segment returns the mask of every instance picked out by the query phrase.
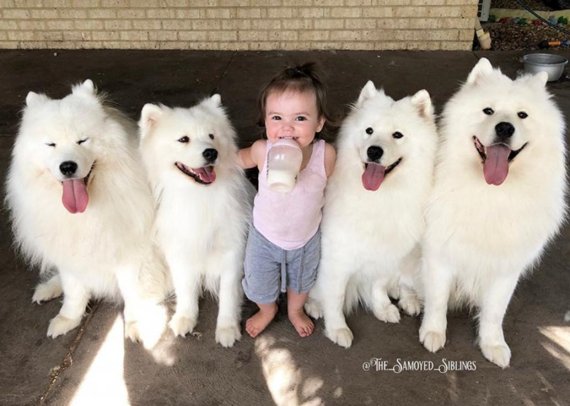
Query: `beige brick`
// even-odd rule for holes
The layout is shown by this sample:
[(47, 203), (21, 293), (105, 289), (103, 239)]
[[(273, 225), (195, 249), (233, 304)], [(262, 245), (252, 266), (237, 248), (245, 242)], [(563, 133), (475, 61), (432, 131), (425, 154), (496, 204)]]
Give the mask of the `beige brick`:
[(281, 29), (281, 21), (279, 20), (267, 19), (262, 19), (260, 20), (251, 20), (251, 29), (254, 30), (274, 30)]
[(3, 5), (1, 6), (6, 7), (14, 7), (14, 6), (18, 8), (39, 8), (44, 7), (41, 0), (17, 0), (14, 2), (12, 2), (12, 4), (7, 6)]
[(63, 32), (63, 40), (66, 41), (76, 41), (80, 42), (85, 41), (89, 41), (91, 38), (91, 33), (87, 32), (75, 31), (67, 31)]
[(393, 17), (394, 15), (394, 10), (396, 10), (392, 7), (375, 7), (367, 9), (362, 13), (368, 18), (380, 18)]
[(15, 3), (14, 0), (0, 0), (0, 9), (12, 8), (15, 7)]
[(372, 5), (374, 5), (372, 0), (344, 0), (344, 5), (348, 7), (371, 6)]
[(66, 19), (83, 19), (87, 18), (87, 14), (88, 15), (86, 10), (75, 9), (69, 8), (70, 9), (63, 8), (58, 10), (57, 9), (59, 18)]
[(87, 10), (88, 18), (97, 19), (113, 19), (117, 17), (117, 10), (107, 9), (96, 9), (92, 10)]
[(0, 49), (17, 49), (17, 42), (15, 42), (7, 40), (8, 41), (0, 41)]
[(214, 41), (218, 42), (223, 41), (225, 42), (230, 41), (237, 41), (237, 31), (209, 31), (208, 34), (208, 41)]
[(167, 31), (161, 30), (163, 31), (151, 31), (147, 34), (149, 35), (149, 39), (153, 41), (175, 41), (178, 39), (178, 35), (177, 31)]
[(326, 29), (330, 30), (341, 29), (345, 28), (345, 20), (343, 19), (318, 19), (314, 21), (314, 28), (318, 30), (322, 30)]
[(110, 30), (127, 30), (132, 28), (132, 25), (130, 21), (124, 20), (105, 20), (104, 23), (104, 28)]
[(281, 5), (281, 0), (250, 0), (250, 6), (255, 7), (276, 7)]
[(51, 31), (53, 32), (47, 31), (41, 31), (35, 33), (35, 38), (40, 40), (53, 41), (63, 41), (63, 33), (61, 32)]
[(309, 30), (314, 28), (313, 24), (314, 20), (315, 22), (318, 20), (304, 19), (281, 19), (281, 26), (283, 29), (296, 30)]
[[(267, 11), (267, 17), (270, 18), (276, 18), (274, 19), (282, 18), (280, 19), (290, 18), (294, 17), (296, 14), (296, 10), (292, 8), (286, 8), (276, 7), (274, 8), (268, 8)], [(238, 11), (238, 17), (239, 15), (239, 9)]]
[(121, 40), (132, 41), (145, 41), (149, 39), (149, 36), (147, 31), (123, 31), (121, 32), (120, 33), (120, 38)]
[(225, 8), (213, 8), (211, 9), (206, 9), (206, 18), (213, 19), (224, 19), (235, 18), (237, 12), (233, 9)]
[(245, 7), (250, 6), (250, 1), (248, 0), (218, 0), (216, 4), (220, 7)]
[(128, 9), (124, 10), (118, 10), (117, 13), (117, 18), (122, 19), (141, 19), (146, 18), (146, 14), (145, 10), (139, 9)]
[(298, 17), (303, 18), (321, 18), (330, 17), (330, 8), (320, 8), (308, 7), (304, 7), (302, 8), (298, 8), (296, 14)]
[(343, 0), (313, 0), (314, 5), (320, 7), (329, 7), (342, 6), (344, 5)]
[(55, 20), (53, 21), (47, 21), (46, 24), (46, 29), (51, 30), (72, 30), (75, 28), (74, 21), (72, 20)]
[(42, 30), (46, 28), (46, 23), (45, 21), (37, 20), (22, 20), (17, 23), (15, 29), (34, 31), (32, 30)]
[(410, 4), (410, 0), (376, 0), (376, 5), (379, 6), (394, 6), (398, 7), (400, 6), (409, 5)]
[(0, 44), (2, 40), (3, 41), (6, 41), (8, 39), (8, 35), (7, 32), (1, 32), (0, 30)]
[(179, 10), (175, 10), (175, 14), (176, 18), (187, 19), (193, 19), (200, 18), (201, 16), (201, 10), (199, 9), (181, 9)]
[(207, 37), (207, 31), (187, 31), (183, 32), (179, 32), (178, 35), (178, 39), (182, 41), (206, 41)]
[(146, 12), (147, 18), (156, 19), (171, 19), (176, 18), (177, 10), (173, 9), (147, 9)]
[(315, 30), (313, 31), (304, 31), (299, 33), (299, 40), (302, 41), (326, 41), (333, 38), (330, 38), (331, 34), (331, 32), (326, 30)]
[(104, 25), (103, 21), (99, 20), (76, 20), (75, 19), (74, 24), (75, 29), (84, 30), (102, 30), (104, 29)]
[(188, 30), (192, 30), (193, 26), (193, 21), (191, 20), (163, 20), (161, 25), (163, 29), (167, 30), (182, 31)]
[(412, 5), (423, 6), (439, 6), (444, 5), (446, 4), (446, 0), (411, 0), (410, 4)]
[(361, 18), (357, 19), (346, 19), (345, 24), (345, 28), (348, 29), (358, 30), (365, 29), (375, 29), (376, 27), (376, 20), (374, 19), (368, 19)]
[(192, 0), (162, 0), (162, 3), (164, 7), (173, 8), (185, 8), (193, 6), (193, 4)]
[(113, 31), (107, 30), (109, 31), (95, 31), (91, 33), (92, 39), (96, 41), (103, 41), (116, 40), (120, 38), (120, 33), (117, 31)]
[(278, 50), (280, 46), (280, 42), (252, 42), (249, 47), (250, 50)]
[(390, 18), (388, 19), (378, 19), (377, 22), (377, 28), (387, 30), (396, 29), (400, 28), (407, 27), (409, 20), (409, 19)]
[(472, 40), (474, 36), (473, 30), (458, 30), (458, 38), (461, 42), (462, 41)]
[(106, 7), (113, 8), (125, 8), (129, 6), (129, 1), (127, 0), (99, 0), (100, 2), (100, 6), (103, 7), (108, 8)]
[(162, 26), (161, 21), (153, 20), (133, 20), (132, 23), (133, 29), (138, 30), (158, 30), (162, 28)]
[(249, 41), (253, 42), (258, 41), (266, 41), (268, 38), (268, 33), (265, 31), (240, 31), (238, 34), (238, 39), (241, 41)]
[[(17, 22), (12, 20), (0, 19), (0, 30), (17, 30), (18, 28), (18, 24)], [(20, 23), (25, 23), (28, 21), (20, 21)]]
[(298, 38), (298, 33), (295, 31), (282, 30), (279, 30), (275, 31), (269, 31), (269, 37), (268, 37), (270, 41), (296, 41)]
[(251, 25), (252, 21), (250, 20), (244, 20), (232, 19), (230, 20), (222, 20), (222, 29), (225, 30), (230, 30), (234, 29), (239, 30), (247, 30), (251, 28)]
[(448, 42), (442, 42), (441, 45), (441, 49), (444, 50), (454, 51), (461, 50), (471, 50), (472, 44), (471, 40), (467, 42), (455, 41), (452, 41)]
[(9, 10), (3, 10), (3, 18), (6, 19), (27, 19), (31, 18), (31, 13), (29, 10), (11, 9), (13, 10), (7, 9)]
[(128, 6), (132, 8), (159, 8), (165, 6), (165, 4), (160, 0), (132, 0), (128, 1)]
[(14, 31), (12, 32), (8, 32), (8, 39), (11, 40), (25, 41), (29, 41), (34, 39), (34, 32), (32, 31)]
[(100, 7), (100, 5), (99, 1), (89, 0), (72, 0), (72, 7), (85, 8), (96, 8)]
[(360, 8), (344, 8), (336, 7), (331, 9), (331, 17), (336, 18), (357, 18), (362, 16), (362, 9)]
[[(438, 18), (447, 17), (460, 17), (462, 12), (461, 8), (455, 7), (443, 6), (445, 7), (440, 7), (420, 8), (428, 12), (424, 16), (431, 17), (440, 17)], [(475, 14), (471, 15), (474, 17)]]
[(31, 12), (31, 18), (42, 19), (56, 19), (58, 16), (58, 11), (54, 9), (50, 10), (46, 9), (32, 9)]
[(217, 30), (221, 29), (221, 22), (218, 20), (192, 20), (192, 29), (195, 30)]

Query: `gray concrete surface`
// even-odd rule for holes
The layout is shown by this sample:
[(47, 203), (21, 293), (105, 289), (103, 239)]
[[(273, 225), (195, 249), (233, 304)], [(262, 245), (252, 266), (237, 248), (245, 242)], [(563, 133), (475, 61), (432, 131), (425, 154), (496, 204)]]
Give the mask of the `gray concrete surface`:
[[(562, 405), (570, 403), (570, 324), (563, 319), (570, 306), (570, 273), (567, 266), (570, 255), (570, 226), (566, 226), (551, 245), (537, 270), (519, 284), (503, 325), (513, 356), (510, 369), (502, 370), (484, 359), (474, 343), (474, 323), (467, 311), (450, 314), (446, 349), (431, 355), (418, 343), (419, 318), (403, 317), (399, 325), (384, 324), (362, 310), (347, 319), (356, 336), (351, 350), (341, 349), (323, 336), (323, 321), (317, 322), (315, 334), (301, 340), (283, 315), (255, 340), (245, 335), (232, 349), (224, 349), (213, 342), (217, 304), (207, 297), (202, 302), (197, 335), (181, 338), (166, 337), (156, 350), (147, 353), (142, 346), (123, 340), (120, 308), (108, 303), (93, 303), (81, 327), (56, 340), (46, 338), (48, 322), (59, 311), (59, 299), (40, 306), (30, 303), (38, 272), (29, 269), (14, 252), (5, 211), (0, 219), (0, 405), (50, 404), (217, 405), (315, 404), (364, 405), (456, 404), (461, 405)], [(20, 113), (27, 91), (40, 91), (59, 98), (67, 93), (71, 84), (90, 77), (118, 106), (135, 120), (146, 101), (186, 106), (215, 91), (219, 92), (238, 131), (241, 146), (249, 145), (257, 137), (255, 101), (261, 84), (289, 62), (316, 60), (328, 72), (329, 100), (333, 111), (341, 118), (347, 104), (354, 100), (368, 78), (397, 99), (425, 87), (439, 110), (482, 54), (512, 77), (520, 67), (520, 53), (436, 52), (281, 52), (83, 51), (0, 51), (0, 179), (4, 179)], [(381, 357), (391, 367), (401, 361), (431, 361), (437, 369), (445, 360), (472, 361), (473, 371), (409, 371), (363, 370), (363, 363)], [(570, 79), (548, 85), (565, 114), (570, 113)], [(255, 310), (251, 304), (244, 306), (244, 319)]]

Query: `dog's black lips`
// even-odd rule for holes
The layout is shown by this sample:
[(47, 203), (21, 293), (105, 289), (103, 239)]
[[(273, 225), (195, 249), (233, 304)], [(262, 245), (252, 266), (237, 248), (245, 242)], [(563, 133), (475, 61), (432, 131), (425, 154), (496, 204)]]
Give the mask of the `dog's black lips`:
[[(391, 172), (397, 165), (399, 165), (402, 160), (402, 158), (399, 158), (399, 159), (385, 169), (384, 176), (385, 176)], [(373, 163), (371, 162), (367, 163), (365, 163), (365, 169), (366, 169), (369, 163)]]
[[(482, 160), (484, 163), (487, 157), (485, 152), (485, 148), (478, 138), (475, 136), (473, 136), (473, 139), (475, 147)], [(510, 155), (509, 153), (508, 161), (510, 162), (527, 146), (528, 142), (524, 143), (522, 147), (517, 150), (511, 150)]]
[(199, 184), (207, 185), (210, 183), (203, 182), (198, 175), (193, 172), (192, 169), (183, 164), (179, 162), (175, 162), (175, 166), (182, 172), (186, 175), (190, 177)]

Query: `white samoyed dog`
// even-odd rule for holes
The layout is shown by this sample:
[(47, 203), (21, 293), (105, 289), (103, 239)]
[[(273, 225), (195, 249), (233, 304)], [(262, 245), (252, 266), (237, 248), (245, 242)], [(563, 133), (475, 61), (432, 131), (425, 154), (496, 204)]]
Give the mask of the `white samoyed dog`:
[(307, 312), (314, 317), (324, 316), (326, 335), (334, 342), (346, 348), (351, 346), (353, 335), (346, 323), (344, 316), (360, 302), (374, 313), (379, 320), (387, 322), (399, 322), (400, 316), (398, 308), (392, 304), (389, 296), (400, 297), (400, 305), (409, 314), (418, 314), (421, 306), (413, 289), (413, 272), (419, 260), (419, 245), (424, 228), (423, 214), (431, 184), (437, 143), (437, 135), (431, 100), (427, 91), (421, 90), (412, 96), (395, 101), (369, 81), (363, 88), (357, 101), (340, 129), (336, 166), (327, 186), (322, 224), (322, 256), (316, 284), (310, 293), (310, 299), (306, 307)]
[(198, 302), (203, 290), (207, 290), (219, 298), (219, 310), (215, 338), (223, 347), (231, 347), (241, 336), (239, 324), (243, 295), (241, 284), (245, 244), (251, 209), (252, 186), (238, 165), (237, 156), (236, 134), (222, 107), (220, 95), (215, 95), (190, 108), (171, 108), (161, 105), (147, 104), (143, 107), (139, 124), (141, 135), (141, 148), (148, 175), (151, 182), (157, 204), (156, 231), (157, 241), (163, 252), (170, 269), (176, 297), (176, 309), (169, 325), (174, 334), (182, 336), (193, 331), (198, 319)]
[(152, 194), (144, 175), (144, 170), (136, 144), (136, 126), (118, 112), (105, 106), (90, 79), (72, 88), (71, 94), (60, 100), (54, 100), (43, 94), (28, 93), (19, 132), (16, 138), (7, 180), (7, 204), (10, 210), (16, 244), (30, 261), (43, 271), (56, 269), (56, 273), (36, 287), (32, 300), (39, 303), (63, 295), (63, 305), (59, 313), (49, 324), (47, 336), (58, 337), (79, 325), (90, 298), (124, 299), (125, 308), (126, 334), (133, 339), (141, 338), (148, 348), (157, 342), (166, 326), (166, 308), (160, 305), (165, 293), (166, 273), (150, 243), (154, 207)]
[(492, 66), (487, 59), (482, 58), (471, 71), (466, 82), (446, 105), (442, 114), (441, 142), (435, 174), (435, 184), (426, 214), (426, 230), (423, 247), (424, 255), (423, 277), (425, 292), (425, 312), (419, 334), (420, 340), (428, 350), (435, 352), (444, 346), (446, 339), (446, 316), (448, 305), (466, 304), (479, 309), (479, 343), (484, 357), (503, 368), (509, 365), (511, 354), (503, 335), (502, 324), (506, 310), (519, 278), (538, 260), (546, 244), (559, 230), (565, 210), (565, 166), (564, 119), (545, 87), (548, 77), (545, 73), (523, 76), (513, 81)]

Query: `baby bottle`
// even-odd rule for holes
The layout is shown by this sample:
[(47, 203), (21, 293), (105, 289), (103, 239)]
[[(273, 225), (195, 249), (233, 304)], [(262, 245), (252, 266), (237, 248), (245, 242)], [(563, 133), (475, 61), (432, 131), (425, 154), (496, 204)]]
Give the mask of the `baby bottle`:
[(271, 190), (284, 193), (291, 191), (294, 187), (296, 182), (296, 178), (300, 170), (302, 159), (302, 152), (300, 146), (293, 139), (280, 139), (273, 144), (268, 153), (267, 164), (267, 181)]

